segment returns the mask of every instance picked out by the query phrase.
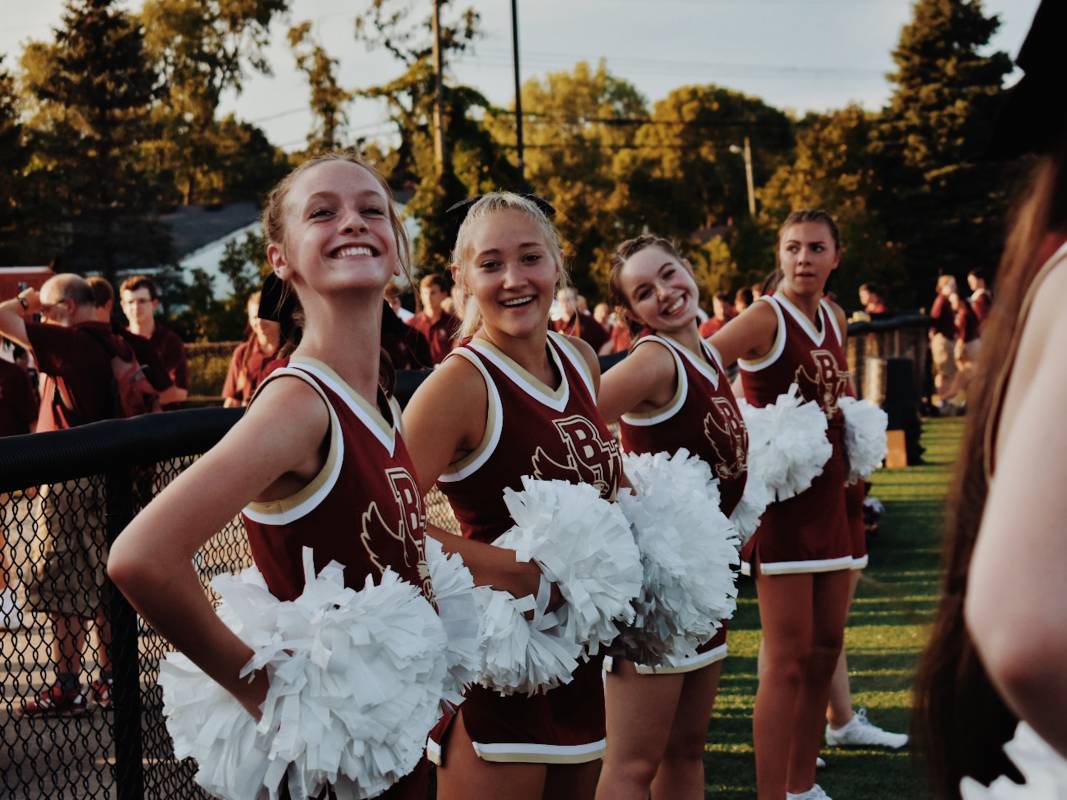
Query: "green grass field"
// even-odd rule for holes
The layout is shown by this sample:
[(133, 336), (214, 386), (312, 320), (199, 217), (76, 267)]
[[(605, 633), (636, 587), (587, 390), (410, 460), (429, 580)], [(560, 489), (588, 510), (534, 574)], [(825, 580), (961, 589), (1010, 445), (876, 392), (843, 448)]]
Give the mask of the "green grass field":
[[(937, 597), (940, 529), (946, 493), (962, 428), (962, 419), (933, 419), (924, 424), (925, 465), (898, 470), (882, 470), (874, 477), (872, 493), (886, 505), (878, 534), (869, 541), (870, 565), (861, 579), (845, 636), (855, 706), (868, 708), (870, 719), (888, 730), (907, 731), (910, 721), (911, 687), (914, 668)], [(706, 759), (707, 797), (739, 799), (755, 797), (754, 759), (751, 735), (751, 719), (756, 683), (756, 659), (759, 643), (759, 622), (754, 587), (747, 579), (741, 587), (738, 611), (730, 627), (729, 652), (709, 737)], [(829, 767), (819, 772), (818, 781), (828, 794), (842, 800), (866, 800), (926, 797), (923, 783), (907, 752), (823, 748)]]

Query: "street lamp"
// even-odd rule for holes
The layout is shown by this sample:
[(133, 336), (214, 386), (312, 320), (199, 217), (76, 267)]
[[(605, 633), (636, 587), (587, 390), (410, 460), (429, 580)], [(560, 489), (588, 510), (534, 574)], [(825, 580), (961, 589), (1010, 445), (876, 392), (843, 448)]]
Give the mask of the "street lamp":
[(751, 150), (749, 137), (745, 136), (743, 140), (743, 147), (733, 144), (729, 146), (729, 151), (734, 154), (742, 154), (746, 173), (747, 198), (749, 211), (751, 217), (756, 217), (754, 187), (752, 165)]

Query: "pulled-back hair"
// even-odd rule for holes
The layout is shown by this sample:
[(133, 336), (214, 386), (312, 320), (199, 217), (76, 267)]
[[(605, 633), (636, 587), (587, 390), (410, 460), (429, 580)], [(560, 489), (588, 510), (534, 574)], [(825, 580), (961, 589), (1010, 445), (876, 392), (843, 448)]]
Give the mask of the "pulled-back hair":
[(268, 244), (285, 245), (285, 206), (288, 195), (294, 183), (301, 175), (320, 164), (337, 161), (349, 162), (363, 168), (370, 173), (383, 190), (387, 200), (389, 218), (397, 247), (397, 255), (401, 268), (410, 280), (411, 251), (409, 238), (395, 207), (392, 192), (386, 180), (375, 168), (353, 153), (341, 151), (331, 151), (314, 157), (303, 162), (284, 177), (271, 191), (261, 216), (261, 222)]
[(545, 213), (533, 200), (512, 192), (500, 191), (485, 194), (471, 206), (459, 228), (451, 260), (456, 270), (456, 283), (459, 288), (461, 301), (463, 305), (463, 321), (458, 337), (469, 337), (481, 327), (482, 317), (466, 282), (466, 272), (473, 257), (472, 229), (475, 222), (502, 211), (517, 211), (526, 215), (536, 224), (543, 236), (545, 246), (556, 263), (559, 271), (559, 286), (567, 285), (567, 275), (563, 259), (562, 241), (555, 226)]
[(782, 237), (787, 228), (795, 224), (812, 223), (821, 223), (827, 226), (833, 239), (836, 251), (840, 252), (842, 248), (840, 233), (838, 226), (832, 215), (823, 209), (800, 209), (790, 213), (779, 227), (776, 240), (775, 253), (776, 266), (781, 269), (779, 253)]
[[(399, 266), (411, 283), (411, 250), (409, 238), (396, 209), (392, 192), (385, 178), (373, 167), (351, 152), (333, 151), (318, 155), (303, 162), (279, 181), (270, 193), (261, 216), (261, 223), (267, 242), (285, 248), (286, 242), (285, 213), (287, 197), (297, 179), (304, 173), (321, 164), (337, 161), (349, 162), (365, 169), (375, 180), (383, 190), (387, 203), (389, 219), (395, 240)], [(294, 350), (302, 335), (304, 316), (299, 300), (290, 283), (285, 280), (278, 304), (279, 309), (291, 293), (296, 301), (292, 314), (293, 330), (279, 353), (287, 356)], [(395, 377), (392, 363), (385, 351), (380, 349), (379, 364), (379, 384), (387, 393), (391, 393)]]
[(645, 233), (638, 236), (625, 240), (617, 246), (611, 257), (608, 283), (609, 295), (609, 300), (613, 306), (623, 311), (632, 311), (629, 301), (624, 292), (621, 285), (621, 272), (626, 262), (635, 255), (650, 247), (657, 247), (688, 268), (688, 264), (680, 254), (672, 241), (663, 237), (650, 233)]

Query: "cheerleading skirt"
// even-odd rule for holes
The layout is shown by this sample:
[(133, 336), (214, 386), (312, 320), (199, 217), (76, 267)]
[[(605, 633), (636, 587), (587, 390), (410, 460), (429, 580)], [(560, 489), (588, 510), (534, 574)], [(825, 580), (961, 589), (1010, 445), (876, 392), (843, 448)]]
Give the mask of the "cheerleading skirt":
[[(724, 660), (728, 654), (727, 641), (727, 620), (723, 620), (714, 637), (698, 647), (695, 656), (678, 660), (664, 665), (656, 666), (635, 663), (635, 669), (639, 674), (652, 675), (667, 675), (691, 672), (698, 670)], [(619, 657), (609, 657), (604, 658), (604, 672), (611, 673), (623, 659)]]
[(601, 657), (597, 656), (579, 665), (570, 683), (529, 697), (523, 694), (502, 696), (498, 692), (479, 686), (470, 687), (457, 714), (443, 720), (431, 731), (427, 746), (427, 757), (440, 766), (446, 757), (450, 727), (460, 718), (473, 745), (476, 755), (484, 761), (507, 763), (576, 764), (597, 760), (602, 757), (605, 747), (605, 723)]
[(765, 575), (825, 572), (853, 568), (853, 542), (846, 509), (844, 485), (847, 473), (842, 426), (834, 425), (826, 431), (832, 445), (832, 453), (822, 472), (804, 492), (786, 500), (774, 502), (768, 506), (755, 533), (742, 550), (742, 561), (756, 568), (750, 571)]

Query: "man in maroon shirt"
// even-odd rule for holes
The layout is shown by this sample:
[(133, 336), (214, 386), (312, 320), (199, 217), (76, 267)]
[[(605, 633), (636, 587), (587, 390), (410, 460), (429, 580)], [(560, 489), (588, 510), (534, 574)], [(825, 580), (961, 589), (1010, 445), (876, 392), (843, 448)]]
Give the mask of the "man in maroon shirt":
[[(0, 356), (0, 437), (30, 433), (37, 417), (37, 404), (27, 371), (17, 363), (10, 362)], [(14, 588), (9, 584), (9, 563), (6, 557), (6, 543), (7, 511), (14, 503), (8, 495), (0, 495), (0, 630), (14, 630), (22, 627), (22, 615), (16, 599)]]
[(930, 331), (931, 352), (934, 370), (934, 385), (942, 403), (946, 403), (946, 394), (951, 395), (957, 372), (955, 352), (956, 327), (955, 314), (949, 302), (949, 297), (957, 291), (956, 279), (950, 275), (940, 275), (937, 284), (937, 294), (931, 307), (930, 316), (932, 320)]
[(164, 410), (175, 408), (188, 397), (187, 363), (184, 344), (177, 334), (160, 323), (155, 316), (160, 305), (157, 288), (152, 280), (145, 275), (127, 277), (120, 287), (120, 298), (123, 311), (128, 321), (130, 331), (149, 340), (155, 348), (171, 382), (177, 390), (174, 394), (175, 399), (164, 404)]
[(260, 382), (274, 367), (280, 345), (280, 324), (274, 321), (259, 318), (260, 292), (256, 291), (249, 298), (246, 308), (251, 335), (234, 350), (222, 393), (225, 407), (247, 406)]
[(459, 319), (443, 310), (442, 301), (448, 296), (444, 279), (439, 275), (434, 274), (423, 277), (420, 283), (421, 310), (407, 323), (421, 333), (428, 342), (433, 365), (439, 364), (450, 353), (454, 343), (454, 338), (460, 327)]
[[(79, 715), (87, 711), (87, 700), (80, 683), (87, 622), (95, 618), (101, 642), (97, 655), (102, 674), (90, 684), (90, 692), (100, 706), (110, 705), (110, 636), (102, 610), (101, 588), (105, 585), (107, 552), (106, 501), (102, 480), (97, 479), (46, 486), (42, 491), (42, 515), (49, 534), (42, 558), (27, 585), (30, 604), (51, 617), (57, 682), (23, 705), (22, 715)], [(64, 273), (47, 280), (39, 292), (29, 288), (14, 299), (0, 303), (0, 335), (32, 351), (41, 372), (46, 376), (37, 418), (37, 432), (63, 429), (114, 417), (116, 405), (111, 359), (116, 356), (129, 360), (133, 351), (103, 323), (96, 321), (93, 289), (79, 276)], [(42, 314), (45, 323), (31, 321), (34, 314)]]
[(718, 331), (737, 314), (727, 292), (717, 292), (713, 297), (713, 315), (701, 324), (699, 331), (701, 338), (708, 338)]
[(859, 299), (865, 313), (869, 315), (882, 314), (888, 313), (888, 309), (882, 295), (880, 288), (872, 283), (864, 283), (859, 286), (858, 293)]
[(957, 370), (955, 380), (946, 391), (945, 400), (951, 400), (966, 389), (972, 376), (980, 353), (979, 322), (967, 299), (954, 292), (948, 296), (949, 307), (953, 310), (955, 330), (954, 354)]
[(575, 336), (587, 342), (597, 353), (609, 338), (607, 331), (587, 312), (581, 312), (578, 307), (578, 291), (572, 287), (561, 288), (557, 293), (557, 298), (562, 316), (552, 323), (554, 330), (570, 336)]
[(151, 386), (158, 392), (160, 403), (166, 405), (180, 402), (187, 394), (174, 385), (155, 348), (149, 340), (115, 324), (113, 318), (114, 293), (110, 283), (104, 277), (92, 276), (86, 279), (93, 291), (96, 311), (95, 320), (109, 325), (113, 333), (121, 337), (130, 347)]

